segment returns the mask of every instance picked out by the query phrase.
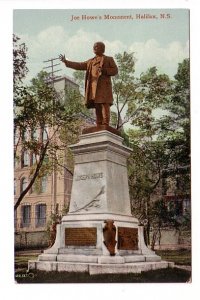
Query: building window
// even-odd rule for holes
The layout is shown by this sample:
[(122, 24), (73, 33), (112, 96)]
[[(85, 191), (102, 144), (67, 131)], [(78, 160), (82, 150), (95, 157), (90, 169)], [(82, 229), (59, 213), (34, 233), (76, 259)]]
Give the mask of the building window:
[(33, 165), (37, 163), (36, 155), (37, 154), (33, 153), (31, 155), (31, 160), (30, 164)]
[(47, 176), (45, 176), (41, 178), (41, 193), (45, 193), (47, 190)]
[(36, 179), (31, 188), (30, 192), (31, 194), (34, 193), (38, 194), (42, 193), (46, 193), (47, 189), (47, 176), (45, 176), (41, 178), (37, 180), (38, 179)]
[(46, 224), (46, 204), (38, 204), (37, 206), (36, 204), (36, 209), (35, 213), (36, 217), (36, 227), (45, 226)]
[(28, 184), (28, 180), (26, 178), (22, 178), (21, 183), (21, 193), (25, 190)]
[(31, 133), (32, 139), (37, 140), (38, 140), (39, 136), (38, 131), (36, 128), (33, 132), (32, 130), (32, 135)]
[(183, 215), (183, 211), (182, 200), (181, 199), (177, 199), (175, 202), (175, 215), (178, 216), (182, 216)]
[(183, 215), (187, 215), (185, 214), (190, 213), (191, 209), (191, 206), (190, 199), (184, 199), (183, 202)]
[(14, 158), (14, 168), (17, 168), (18, 162), (17, 158), (15, 156)]
[(14, 132), (14, 145), (16, 146), (18, 144), (19, 140), (19, 134), (16, 129)]
[(17, 184), (16, 186), (17, 182), (16, 184), (16, 179), (14, 179), (14, 195), (16, 195), (16, 190)]
[(33, 193), (38, 193), (37, 183), (35, 182), (34, 182), (30, 190), (31, 195)]
[(26, 167), (29, 166), (30, 160), (30, 159), (29, 155), (27, 151), (24, 151), (22, 154), (22, 167)]
[(49, 161), (49, 159), (48, 155), (45, 155), (44, 158), (44, 163), (46, 163), (46, 165)]
[(29, 205), (23, 205), (21, 209), (22, 209), (22, 213), (21, 211), (22, 217), (22, 227), (29, 227), (31, 222), (31, 206)]
[(17, 210), (15, 210), (14, 213), (14, 224), (16, 230), (17, 228)]
[(48, 134), (46, 126), (42, 131), (42, 141), (45, 142), (46, 142), (48, 138)]
[(23, 132), (22, 130), (22, 139), (23, 141), (27, 141), (28, 139), (28, 133), (25, 129)]

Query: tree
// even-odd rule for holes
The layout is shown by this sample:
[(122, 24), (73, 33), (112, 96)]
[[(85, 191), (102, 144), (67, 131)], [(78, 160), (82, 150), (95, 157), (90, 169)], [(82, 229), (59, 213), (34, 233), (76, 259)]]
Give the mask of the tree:
[[(125, 52), (122, 54), (118, 53), (115, 57), (118, 65), (118, 75), (113, 78), (113, 82), (114, 104), (115, 105), (117, 112), (117, 120), (115, 120), (117, 130), (118, 129), (119, 129), (133, 117), (132, 113), (130, 113), (130, 109), (126, 109), (128, 108), (132, 105), (134, 105), (136, 97), (136, 86), (134, 81), (135, 63), (135, 59), (133, 53), (127, 54), (129, 53)], [(125, 110), (126, 110), (125, 116), (123, 119), (122, 115)], [(136, 108), (135, 105), (134, 108)]]
[(84, 87), (84, 80), (85, 72), (78, 70), (77, 70), (73, 72), (73, 76), (75, 80), (75, 81), (83, 91)]
[[(64, 98), (55, 91), (54, 87), (46, 82), (46, 72), (40, 72), (32, 81), (32, 85), (23, 89), (23, 92), (18, 94), (15, 100), (15, 126), (16, 132), (18, 139), (16, 145), (19, 145), (15, 149), (16, 154), (26, 151), (31, 154), (32, 160), (32, 167), (30, 173), (30, 180), (27, 186), (20, 195), (15, 204), (15, 210), (19, 205), (24, 197), (36, 181), (36, 180), (61, 166), (63, 167), (61, 156), (63, 159), (62, 151), (66, 148), (66, 144), (70, 141), (66, 137), (70, 135), (70, 140), (73, 134), (76, 138), (80, 130), (78, 124), (80, 125), (79, 115), (82, 104), (82, 101), (79, 92), (71, 91), (65, 94)], [(34, 133), (40, 130), (40, 137), (35, 137)], [(69, 134), (65, 134), (65, 139), (61, 138), (63, 135), (63, 131), (71, 133)], [(74, 100), (69, 101), (69, 93)], [(29, 135), (25, 139), (25, 132)], [(63, 166), (67, 169), (66, 165)]]
[(16, 89), (22, 82), (28, 72), (28, 71), (27, 64), (26, 66), (28, 56), (27, 55), (27, 50), (28, 50), (25, 44), (23, 43), (20, 44), (20, 38), (14, 34), (13, 35), (13, 76), (14, 92)]
[[(165, 170), (164, 175), (166, 179), (171, 178), (175, 184), (174, 193), (177, 200), (181, 197), (185, 197), (189, 199), (190, 197), (191, 182), (190, 173), (191, 166), (190, 165), (190, 64), (189, 59), (184, 59), (178, 66), (177, 72), (174, 78), (172, 96), (170, 101), (166, 103), (166, 108), (170, 113), (169, 115), (162, 118), (161, 123), (162, 132), (159, 134), (162, 139), (166, 140), (167, 144), (166, 150), (169, 154), (169, 161), (168, 168)], [(177, 208), (174, 207), (175, 211), (176, 227), (179, 228), (186, 228), (190, 231), (190, 222), (191, 216), (190, 209), (185, 212), (181, 217), (177, 214)], [(168, 188), (168, 182), (165, 187)], [(169, 184), (170, 180), (168, 180)]]
[[(85, 84), (84, 80), (85, 74), (85, 72), (78, 70), (77, 70), (73, 72), (73, 76), (75, 81), (79, 86), (80, 92), (83, 96), (84, 94)], [(82, 112), (82, 116), (86, 117), (87, 119), (87, 117), (93, 119), (94, 119), (94, 123), (95, 121), (93, 113), (91, 109), (87, 109), (86, 107), (83, 107), (81, 111)]]
[(138, 186), (137, 190), (133, 188), (133, 198), (142, 201), (142, 199), (146, 199), (144, 204), (139, 206), (145, 208), (145, 220), (147, 217), (147, 210), (151, 195), (160, 182), (162, 175), (162, 169), (168, 164), (168, 158), (165, 154), (165, 143), (161, 140), (158, 139), (159, 127), (159, 123), (160, 117), (155, 116), (155, 109), (164, 109), (172, 90), (172, 84), (168, 76), (164, 74), (159, 74), (155, 66), (147, 70), (147, 72), (141, 74), (137, 84), (137, 92), (134, 104), (129, 107), (130, 112), (132, 109), (132, 123), (133, 127), (127, 131), (130, 145), (133, 149), (133, 154), (130, 159), (130, 177), (136, 178), (130, 184), (134, 186), (136, 181)]
[(126, 123), (130, 123), (135, 126), (142, 127), (143, 129), (150, 130), (149, 126), (154, 120), (153, 110), (159, 108), (166, 101), (166, 97), (170, 94), (171, 87), (171, 83), (169, 77), (164, 74), (158, 74), (156, 67), (149, 68), (146, 73), (142, 73), (140, 77), (136, 78), (134, 74), (135, 72), (135, 64), (136, 60), (133, 53), (124, 52), (123, 54), (118, 54), (115, 56), (118, 64), (119, 73), (113, 80), (113, 90), (115, 98), (114, 104), (115, 104), (117, 111), (117, 122), (116, 126), (119, 130)]
[(151, 206), (149, 218), (152, 220), (151, 225), (152, 236), (151, 243), (151, 249), (154, 250), (155, 244), (158, 239), (158, 241), (160, 245), (161, 236), (161, 232), (162, 228), (169, 227), (169, 225), (173, 226), (174, 228), (175, 224), (174, 213), (171, 209), (171, 211), (169, 211), (165, 203), (164, 199), (159, 199), (154, 202), (151, 203)]
[(160, 137), (168, 141), (172, 151), (174, 148), (174, 155), (170, 157), (176, 158), (177, 164), (182, 165), (190, 164), (190, 70), (189, 59), (184, 59), (182, 63), (179, 63), (178, 69), (173, 84), (172, 96), (166, 104), (165, 108), (169, 111), (169, 114), (161, 119), (160, 128)]
[[(136, 135), (134, 131), (130, 129), (129, 134), (129, 143), (131, 140), (131, 144), (129, 144), (133, 150), (132, 154), (129, 159), (128, 168), (129, 181), (129, 185), (131, 200), (131, 206), (133, 215), (137, 217), (141, 223), (145, 223), (145, 238), (148, 245), (150, 242), (150, 230), (153, 225), (154, 218), (152, 218), (152, 210), (153, 204), (155, 200), (158, 196), (162, 198), (162, 190), (160, 189), (160, 185), (162, 181), (162, 170), (167, 163), (168, 158), (165, 154), (165, 145), (157, 141), (151, 141), (144, 139), (143, 141), (141, 135), (138, 135), (136, 140)], [(155, 190), (158, 193), (155, 196)]]
[[(133, 154), (130, 158), (129, 162), (129, 178), (132, 207), (133, 212), (141, 221), (145, 221), (146, 234), (146, 238), (148, 245), (150, 242), (150, 229), (154, 228), (152, 247), (153, 247), (156, 235), (160, 233), (161, 227), (167, 224), (177, 229), (179, 225), (176, 217), (176, 213), (174, 209), (169, 212), (166, 208), (164, 198), (162, 198), (162, 188), (159, 192), (159, 186), (162, 186), (163, 178), (166, 172), (172, 172), (177, 180), (181, 177), (182, 184), (179, 183), (174, 193), (178, 195), (186, 193), (190, 184), (188, 178), (189, 152), (189, 60), (184, 60), (182, 64), (179, 64), (178, 70), (174, 80), (169, 80), (168, 76), (164, 74), (158, 76), (156, 68), (151, 68), (145, 73), (140, 76), (142, 96), (147, 99), (143, 102), (145, 109), (140, 111), (132, 124), (137, 125), (127, 132), (129, 137), (129, 144), (133, 149)], [(162, 113), (159, 117), (155, 117), (154, 112), (156, 108), (162, 109)], [(159, 203), (154, 201), (159, 197), (155, 195), (156, 190), (160, 197)], [(185, 168), (185, 176), (183, 173)]]
[[(14, 34), (13, 35), (13, 87), (14, 107), (14, 114), (18, 103), (18, 99), (25, 93), (26, 95), (26, 92), (24, 86), (22, 85), (23, 81), (27, 74), (28, 73), (27, 62), (28, 57), (27, 54), (28, 49), (24, 43), (20, 43), (20, 38)], [(15, 150), (14, 157), (16, 157), (16, 150), (18, 145), (15, 140)], [(14, 131), (16, 131), (16, 127), (15, 126)]]

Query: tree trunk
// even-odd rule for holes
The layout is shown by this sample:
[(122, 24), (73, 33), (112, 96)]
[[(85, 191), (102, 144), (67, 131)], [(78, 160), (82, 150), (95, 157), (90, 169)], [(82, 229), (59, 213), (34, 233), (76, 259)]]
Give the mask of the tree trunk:
[(41, 153), (39, 163), (38, 163), (34, 174), (31, 180), (26, 188), (20, 195), (17, 201), (14, 206), (14, 210), (18, 210), (17, 209), (19, 206), (21, 202), (30, 189), (34, 183), (39, 173), (41, 167), (44, 160), (45, 155), (47, 150), (47, 148), (49, 144), (49, 139), (46, 144), (43, 148)]

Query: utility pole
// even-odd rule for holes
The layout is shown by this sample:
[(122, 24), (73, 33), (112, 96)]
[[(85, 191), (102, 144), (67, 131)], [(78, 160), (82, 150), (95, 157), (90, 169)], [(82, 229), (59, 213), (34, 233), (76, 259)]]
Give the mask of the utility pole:
[[(54, 89), (54, 81), (62, 76), (58, 75), (57, 76), (54, 74), (62, 70), (60, 69), (55, 70), (55, 67), (61, 64), (59, 63), (53, 63), (57, 60), (59, 60), (59, 58), (52, 58), (50, 59), (42, 62), (50, 64), (42, 69), (50, 69), (50, 71), (46, 73), (48, 74), (46, 81), (51, 84)], [(52, 202), (51, 211), (52, 213), (56, 214), (57, 200), (57, 176), (54, 158), (53, 160), (53, 164), (52, 181), (52, 189), (51, 204)], [(53, 120), (53, 125), (54, 123), (54, 118)], [(55, 136), (54, 138), (54, 143), (55, 141)], [(54, 107), (54, 102), (53, 105)]]
[(58, 72), (62, 70), (61, 69), (57, 70), (55, 70), (55, 67), (61, 64), (59, 63), (54, 64), (55, 61), (60, 59), (58, 58), (52, 58), (48, 60), (42, 62), (50, 64), (42, 69), (52, 69), (48, 72), (47, 82), (50, 82), (54, 87), (54, 81), (62, 76), (58, 75), (57, 76), (54, 74)]

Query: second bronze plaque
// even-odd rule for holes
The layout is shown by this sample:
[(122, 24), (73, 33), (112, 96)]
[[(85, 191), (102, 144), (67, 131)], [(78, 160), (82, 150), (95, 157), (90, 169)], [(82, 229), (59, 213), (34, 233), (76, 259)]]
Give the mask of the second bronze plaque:
[(122, 227), (118, 227), (118, 249), (121, 250), (138, 250), (138, 229), (136, 228)]

